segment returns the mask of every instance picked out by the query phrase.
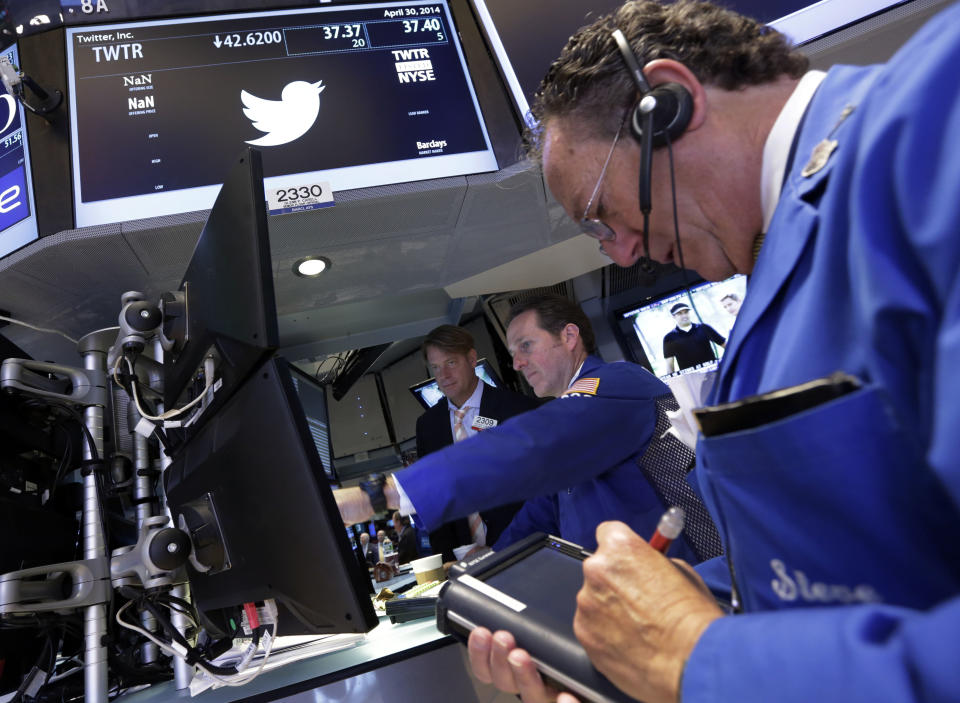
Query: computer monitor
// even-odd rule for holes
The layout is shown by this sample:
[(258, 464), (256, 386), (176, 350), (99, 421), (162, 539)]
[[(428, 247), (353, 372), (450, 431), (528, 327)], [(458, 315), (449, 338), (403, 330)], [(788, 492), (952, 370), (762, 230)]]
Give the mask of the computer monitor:
[[(36, 212), (33, 208), (33, 190), (30, 154), (24, 128), (24, 110), (14, 95), (10, 94), (5, 87), (0, 86), (0, 258), (35, 240), (38, 235)], [(11, 46), (0, 52), (0, 62), (16, 66), (20, 65), (17, 46)]]
[[(275, 214), (315, 206), (314, 195), (495, 171), (498, 165), (470, 70), (454, 17), (456, 3), (395, 1), (371, 3), (313, 3), (314, 7), (280, 9), (75, 26), (65, 30), (66, 65), (74, 212), (78, 228), (209, 208), (222, 174), (214, 167), (246, 144), (263, 146), (268, 191)], [(235, 2), (182, 3), (183, 12), (238, 8)], [(167, 3), (140, 3), (144, 14), (164, 14)], [(142, 168), (126, 168), (122, 177), (108, 163), (143, 164)], [(107, 11), (89, 19), (108, 20)]]
[(168, 410), (182, 404), (185, 391), (192, 383), (205, 358), (211, 354), (215, 357), (220, 386), (208, 411), (213, 412), (259, 364), (278, 347), (278, 333), (261, 158), (257, 150), (248, 147), (233, 163), (206, 221), (178, 291), (181, 301), (172, 302), (176, 294), (164, 295), (164, 332), (177, 343), (164, 365), (164, 401)]
[(709, 325), (726, 341), (746, 294), (746, 277), (739, 274), (725, 280), (717, 282), (703, 282), (690, 287), (689, 292), (685, 289), (676, 290), (618, 311), (616, 315), (618, 329), (634, 361), (645, 365), (657, 376), (663, 378), (671, 375), (709, 370), (716, 367), (725, 347), (711, 342), (714, 359), (692, 367), (670, 371), (663, 353), (665, 336), (676, 328), (677, 323), (670, 311), (679, 302), (691, 307), (690, 320), (695, 323)]
[(307, 421), (308, 427), (324, 469), (327, 478), (332, 486), (340, 483), (333, 463), (329, 414), (325, 389), (318, 381), (294, 366), (290, 366), (291, 376)]
[(192, 595), (198, 608), (207, 612), (274, 598), (279, 608), (279, 634), (366, 632), (377, 624), (366, 570), (356, 561), (307, 420), (289, 363), (280, 356), (266, 360), (179, 450), (164, 475), (165, 494), (176, 525), (190, 534), (194, 552), (188, 568)]
[[(435, 378), (431, 377), (408, 388), (425, 410), (431, 408), (444, 397)], [(491, 386), (498, 387), (502, 383), (492, 365), (486, 358), (481, 358), (476, 362), (475, 371), (477, 377)]]
[(260, 155), (251, 148), (234, 163), (204, 227), (180, 288), (186, 300), (179, 317), (163, 322), (168, 333), (183, 332), (186, 338), (164, 370), (168, 408), (183, 392), (210, 351), (217, 357), (214, 400), (177, 444), (167, 443), (172, 462), (162, 476), (166, 498), (174, 523), (189, 534), (192, 546), (189, 576), (194, 602), (200, 610), (210, 612), (274, 598), (279, 608), (279, 634), (363, 632), (378, 622), (369, 596), (370, 582), (353, 555), (308, 418), (317, 414), (316, 391), (307, 377), (296, 375), (284, 359), (271, 355), (278, 339)]

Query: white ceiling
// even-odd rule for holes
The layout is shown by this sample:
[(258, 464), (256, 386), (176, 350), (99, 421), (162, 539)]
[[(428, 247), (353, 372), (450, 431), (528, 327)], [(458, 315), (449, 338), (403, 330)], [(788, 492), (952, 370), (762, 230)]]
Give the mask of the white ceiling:
[[(339, 193), (334, 207), (268, 218), (281, 346), (292, 361), (419, 336), (438, 324), (458, 321), (464, 296), (554, 283), (602, 266), (606, 261), (581, 235), (556, 204), (547, 200), (540, 171), (524, 161), (499, 172)], [(0, 261), (0, 307), (18, 319), (59, 330), (73, 337), (116, 324), (122, 293), (136, 289), (157, 300), (164, 291), (177, 289), (208, 212), (195, 213), (67, 231), (44, 238)], [(3, 333), (33, 357), (71, 364), (77, 362), (71, 344), (57, 336), (11, 325)], [(322, 255), (333, 261), (330, 270), (314, 280), (293, 275), (293, 262), (306, 255)], [(543, 258), (531, 254), (545, 250)]]

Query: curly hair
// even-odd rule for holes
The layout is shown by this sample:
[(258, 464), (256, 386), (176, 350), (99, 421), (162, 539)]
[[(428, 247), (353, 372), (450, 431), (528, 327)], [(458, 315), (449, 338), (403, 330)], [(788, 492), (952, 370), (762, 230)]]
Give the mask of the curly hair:
[(540, 125), (528, 131), (527, 138), (533, 156), (539, 156), (541, 130), (554, 118), (571, 118), (596, 138), (610, 138), (615, 133), (625, 113), (636, 102), (636, 88), (611, 33), (619, 28), (627, 38), (641, 65), (658, 58), (669, 58), (683, 63), (701, 83), (733, 91), (747, 86), (773, 82), (783, 76), (800, 78), (809, 66), (808, 58), (792, 47), (785, 36), (757, 21), (707, 2), (682, 0), (667, 5), (655, 0), (629, 0), (615, 10), (576, 32), (550, 67), (534, 98), (532, 111)]

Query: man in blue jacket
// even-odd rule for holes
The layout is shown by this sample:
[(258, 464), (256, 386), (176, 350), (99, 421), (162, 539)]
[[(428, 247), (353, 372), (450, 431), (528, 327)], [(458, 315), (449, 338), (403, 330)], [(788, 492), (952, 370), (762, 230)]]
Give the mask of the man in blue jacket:
[[(522, 373), (538, 397), (558, 398), (468, 439), (432, 453), (392, 476), (409, 502), (400, 501), (400, 507), (416, 513), (427, 529), (479, 510), (509, 501), (526, 500), (523, 506), (493, 546), (496, 550), (535, 532), (544, 531), (593, 549), (597, 524), (607, 519), (621, 520), (642, 534), (652, 534), (667, 505), (681, 505), (688, 513), (688, 528), (670, 553), (694, 563), (720, 552), (719, 538), (700, 501), (684, 479), (693, 455), (671, 436), (661, 437), (669, 425), (663, 410), (674, 402), (667, 386), (641, 367), (624, 362), (604, 364), (595, 354), (595, 339), (588, 318), (574, 302), (558, 296), (537, 296), (513, 307), (506, 337), (515, 368)], [(364, 512), (352, 516), (338, 490), (337, 497), (346, 521), (363, 520)], [(664, 450), (671, 459), (661, 464)]]
[[(600, 525), (598, 553), (586, 561), (574, 630), (596, 667), (627, 693), (648, 703), (754, 701), (948, 701), (960, 696), (960, 441), (960, 373), (960, 237), (960, 82), (960, 5), (943, 12), (883, 66), (807, 72), (807, 61), (775, 31), (716, 6), (682, 0), (672, 5), (632, 1), (573, 36), (541, 86), (537, 115), (541, 119), (544, 173), (552, 193), (620, 265), (630, 265), (644, 252), (660, 261), (678, 260), (710, 279), (749, 272), (750, 288), (728, 342), (712, 401), (719, 405), (819, 380), (840, 369), (850, 379), (819, 384), (841, 390), (833, 400), (805, 404), (770, 421), (745, 422), (727, 407), (728, 428), (714, 428), (698, 443), (698, 477), (724, 540), (741, 614), (726, 615), (633, 531), (618, 523)], [(642, 143), (617, 131), (643, 102), (613, 32), (619, 28), (651, 85), (676, 98), (656, 119), (663, 128), (685, 103), (680, 129), (652, 152), (653, 198), (646, 246), (644, 219), (636, 197)], [(551, 700), (529, 658), (505, 632), (474, 631), (469, 652), (478, 677), (522, 694), (527, 703)], [(671, 202), (680, 204), (676, 237)]]

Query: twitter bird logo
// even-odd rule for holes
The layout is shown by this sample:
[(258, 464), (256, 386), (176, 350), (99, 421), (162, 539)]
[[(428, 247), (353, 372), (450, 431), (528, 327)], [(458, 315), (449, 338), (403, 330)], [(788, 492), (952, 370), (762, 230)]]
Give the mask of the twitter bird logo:
[(313, 126), (319, 111), (319, 93), (325, 90), (321, 80), (315, 83), (301, 81), (294, 81), (284, 87), (279, 101), (263, 99), (255, 96), (245, 90), (241, 90), (241, 99), (244, 106), (243, 112), (257, 130), (267, 133), (259, 138), (245, 142), (255, 146), (274, 146), (289, 143), (306, 133)]

